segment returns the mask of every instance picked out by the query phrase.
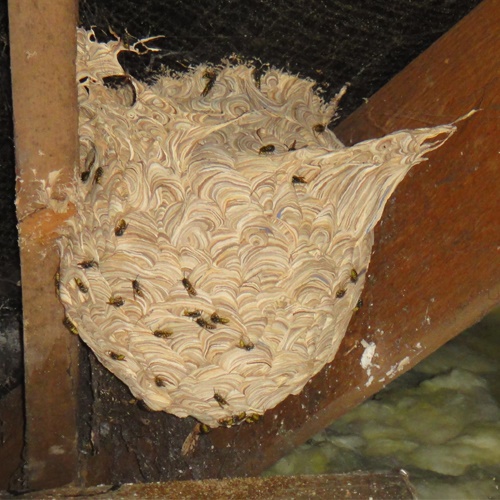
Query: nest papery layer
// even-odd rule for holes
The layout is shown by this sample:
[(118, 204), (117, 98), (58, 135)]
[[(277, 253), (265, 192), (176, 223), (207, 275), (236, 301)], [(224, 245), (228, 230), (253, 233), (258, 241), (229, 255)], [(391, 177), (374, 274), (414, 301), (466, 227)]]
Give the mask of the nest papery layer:
[(411, 167), (422, 160), (422, 155), (442, 142), (427, 142), (440, 134), (451, 135), (453, 126), (405, 131), (345, 148), (325, 126), (332, 119), (338, 102), (324, 104), (312, 89), (314, 83), (271, 69), (261, 76), (245, 65), (220, 67), (215, 73), (202, 66), (181, 77), (164, 76), (152, 87), (130, 77), (122, 78), (120, 85), (110, 86), (105, 78), (124, 74), (116, 56), (124, 47), (120, 41), (98, 44), (90, 31), (78, 30), (78, 72), (81, 154), (79, 171), (75, 172), (74, 200), (78, 210), (60, 240), (60, 296), (69, 319), (100, 360), (153, 410), (163, 410), (181, 417), (192, 416), (214, 428), (235, 415), (263, 414), (291, 394), (298, 394), (311, 377), (334, 358), (362, 291), (373, 242), (373, 229), (389, 196)]

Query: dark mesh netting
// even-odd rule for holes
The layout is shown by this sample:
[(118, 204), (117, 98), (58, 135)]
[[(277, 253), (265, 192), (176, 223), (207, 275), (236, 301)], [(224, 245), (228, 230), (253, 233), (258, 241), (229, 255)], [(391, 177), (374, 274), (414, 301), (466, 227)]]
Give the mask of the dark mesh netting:
[(165, 67), (180, 70), (191, 64), (209, 62), (217, 64), (222, 58), (235, 54), (248, 60), (253, 59), (315, 80), (326, 91), (325, 98), (329, 98), (347, 82), (352, 84), (341, 104), (341, 117), (351, 113), (378, 89), (474, 7), (479, 0), (431, 0), (388, 2), (384, 0), (363, 0), (355, 2), (332, 0), (313, 2), (302, 0), (250, 0), (246, 1), (218, 0), (199, 2), (181, 0), (137, 2), (128, 0), (118, 2), (82, 0), (80, 4), (80, 22), (84, 27), (96, 26), (102, 29), (96, 32), (100, 40), (109, 39), (109, 27), (121, 36), (133, 35), (138, 38), (164, 34), (164, 39), (155, 41), (152, 45), (164, 49), (161, 53), (150, 54), (144, 57), (127, 54), (126, 65), (134, 76), (145, 79), (153, 77), (155, 73)]
[(22, 362), (20, 333), (21, 313), (21, 290), (18, 284), (20, 277), (19, 255), (17, 237), (15, 206), (15, 171), (13, 127), (8, 36), (8, 22), (6, 2), (0, 5), (0, 215), (0, 347), (0, 397), (22, 381)]
[[(330, 98), (348, 81), (351, 85), (341, 104), (339, 119), (353, 111), (397, 73), (478, 4), (480, 0), (402, 0), (395, 2), (380, 0), (306, 2), (302, 0), (218, 0), (202, 2), (183, 0), (137, 2), (130, 0), (111, 1), (81, 0), (80, 5), (80, 24), (87, 28), (94, 26), (99, 40), (111, 38), (110, 29), (123, 38), (130, 36), (131, 43), (142, 37), (166, 35), (150, 44), (163, 50), (143, 55), (124, 54), (122, 62), (135, 77), (151, 81), (157, 72), (169, 69), (184, 71), (191, 65), (207, 62), (216, 63), (233, 54), (257, 65), (271, 65), (316, 80), (326, 99)], [(4, 353), (0, 362), (0, 396), (21, 381), (21, 359), (19, 325), (21, 306), (19, 281), (20, 276), (14, 201), (15, 170), (9, 60), (7, 2), (2, 2), (0, 10), (0, 126), (2, 131), (0, 151), (0, 236), (2, 243), (0, 254), (0, 344)]]

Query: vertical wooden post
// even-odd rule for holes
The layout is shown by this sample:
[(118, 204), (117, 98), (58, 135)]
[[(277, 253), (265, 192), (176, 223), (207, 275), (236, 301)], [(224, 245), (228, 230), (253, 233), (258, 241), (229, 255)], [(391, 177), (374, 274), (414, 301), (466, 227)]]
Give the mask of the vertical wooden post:
[(54, 278), (58, 263), (55, 239), (62, 223), (74, 210), (68, 198), (68, 189), (72, 183), (74, 164), (78, 157), (77, 100), (75, 78), (77, 4), (76, 0), (10, 0), (9, 5), (9, 22), (16, 154), (17, 194), (17, 210), (21, 259), (23, 302), (26, 423), (25, 448), (25, 486), (31, 490), (67, 484), (76, 481), (78, 470), (76, 405), (77, 357), (78, 341), (62, 327), (63, 311), (55, 295)]

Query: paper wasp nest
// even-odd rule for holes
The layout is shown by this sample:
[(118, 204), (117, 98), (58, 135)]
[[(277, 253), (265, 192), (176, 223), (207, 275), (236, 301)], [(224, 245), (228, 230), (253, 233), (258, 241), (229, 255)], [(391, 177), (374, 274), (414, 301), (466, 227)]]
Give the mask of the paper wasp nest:
[(214, 69), (201, 66), (184, 75), (162, 77), (151, 87), (125, 75), (116, 55), (126, 49), (120, 41), (98, 44), (90, 31), (78, 30), (78, 76), (81, 153), (73, 197), (78, 210), (60, 240), (60, 296), (66, 310), (66, 325), (90, 346), (101, 362), (153, 410), (163, 410), (181, 417), (192, 416), (211, 427), (238, 422), (253, 414), (262, 414), (302, 388), (335, 355), (363, 289), (373, 241), (373, 230), (389, 197), (411, 167), (424, 159), (422, 155), (442, 142), (425, 142), (441, 134), (451, 135), (453, 125), (400, 132), (345, 148), (328, 128), (339, 99), (327, 105), (312, 91), (313, 83), (272, 69), (261, 75), (245, 64)]

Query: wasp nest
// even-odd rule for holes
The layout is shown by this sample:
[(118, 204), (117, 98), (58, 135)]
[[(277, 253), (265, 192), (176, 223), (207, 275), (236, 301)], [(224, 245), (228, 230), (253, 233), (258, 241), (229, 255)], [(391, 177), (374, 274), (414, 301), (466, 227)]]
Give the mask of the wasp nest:
[(60, 296), (66, 310), (65, 324), (91, 347), (100, 361), (153, 410), (163, 410), (181, 417), (191, 416), (212, 427), (254, 418), (301, 389), (327, 363), (333, 360), (363, 289), (373, 241), (373, 231), (388, 198), (411, 167), (441, 142), (427, 142), (440, 134), (451, 135), (453, 125), (401, 132), (346, 148), (326, 126), (335, 114), (338, 99), (327, 105), (312, 90), (314, 83), (273, 69), (262, 74), (245, 65), (210, 68), (202, 65), (183, 76), (163, 76), (151, 87), (125, 74), (116, 57), (120, 51), (129, 50), (118, 40), (105, 44), (97, 43), (91, 31), (78, 30), (79, 129), (81, 148), (79, 172), (75, 172), (74, 200), (78, 210), (60, 240)]

